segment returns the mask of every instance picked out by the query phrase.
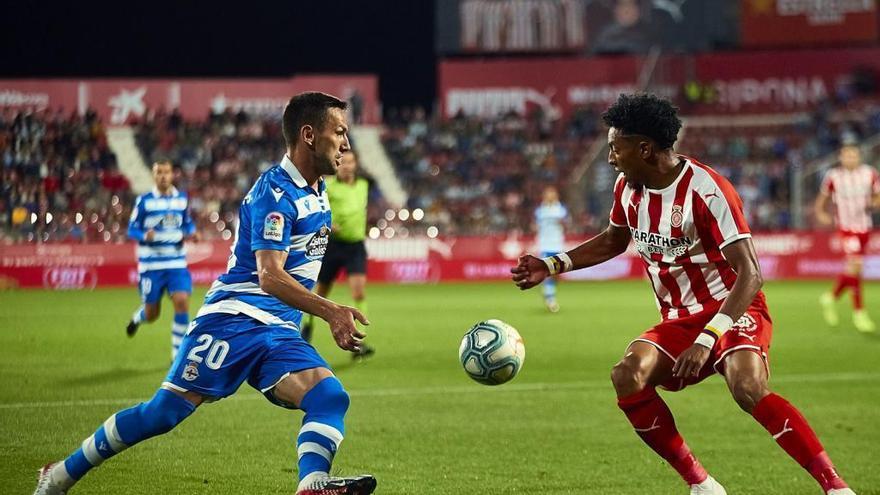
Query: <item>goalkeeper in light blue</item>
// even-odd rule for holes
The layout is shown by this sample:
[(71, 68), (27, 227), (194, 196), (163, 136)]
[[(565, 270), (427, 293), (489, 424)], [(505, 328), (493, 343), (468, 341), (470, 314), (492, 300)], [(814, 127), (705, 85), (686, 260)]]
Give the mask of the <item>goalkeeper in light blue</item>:
[(346, 350), (358, 350), (363, 335), (354, 322), (369, 323), (356, 308), (340, 305), (312, 293), (330, 236), (331, 214), (321, 175), (334, 174), (344, 153), (350, 150), (345, 102), (324, 93), (303, 93), (292, 98), (283, 112), (282, 127), (288, 150), (281, 163), (262, 173), (241, 204), (236, 235), (226, 274), (221, 275), (207, 293), (205, 302), (190, 326), (165, 381), (150, 400), (112, 415), (66, 459), (42, 467), (35, 495), (63, 495), (90, 471), (111, 457), (143, 441), (170, 431), (204, 404), (232, 395), (245, 380), (278, 406), (305, 412), (297, 438), (298, 495), (368, 495), (376, 489), (376, 479), (369, 475), (340, 477), (330, 476), (332, 463), (345, 434), (344, 419), (349, 406), (349, 396), (317, 351), (300, 336), (299, 327), (304, 311), (325, 319), (338, 346)]
[[(548, 186), (543, 189), (542, 202), (535, 211), (535, 223), (537, 231), (537, 238), (538, 250), (543, 258), (565, 251), (564, 222), (568, 215), (567, 209), (560, 203), (557, 189), (552, 186)], [(545, 305), (550, 312), (555, 313), (560, 309), (557, 300), (557, 280), (553, 277), (547, 277), (543, 283), (543, 294)]]
[(133, 338), (142, 322), (154, 322), (159, 316), (161, 299), (166, 291), (172, 300), (174, 313), (171, 336), (173, 361), (189, 323), (189, 297), (192, 291), (192, 281), (187, 265), (184, 241), (189, 240), (197, 241), (198, 237), (188, 209), (188, 197), (173, 186), (173, 164), (168, 161), (159, 161), (153, 164), (152, 170), (155, 186), (153, 190), (138, 197), (131, 214), (128, 229), (128, 237), (138, 242), (137, 250), (139, 279), (138, 284), (142, 303), (134, 313), (126, 328), (127, 335)]

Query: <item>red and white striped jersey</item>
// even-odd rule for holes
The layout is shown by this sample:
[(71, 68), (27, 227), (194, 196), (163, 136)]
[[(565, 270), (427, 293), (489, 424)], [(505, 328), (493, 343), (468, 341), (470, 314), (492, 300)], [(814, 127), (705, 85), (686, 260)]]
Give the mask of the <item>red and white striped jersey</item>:
[(685, 163), (680, 174), (671, 185), (661, 190), (652, 190), (643, 186), (635, 188), (626, 182), (621, 173), (614, 187), (614, 198), (610, 219), (611, 225), (629, 228), (635, 246), (641, 257), (654, 290), (663, 320), (679, 318), (707, 310), (717, 310), (730, 293), (737, 276), (720, 250), (732, 242), (752, 236), (744, 215), (741, 200), (728, 180), (709, 167), (685, 156), (679, 156)]
[(831, 196), (832, 200), (836, 207), (836, 216), (838, 228), (843, 231), (858, 233), (868, 232), (872, 226), (871, 214), (870, 209), (873, 196), (880, 193), (880, 175), (877, 170), (870, 166), (864, 164), (852, 170), (840, 166), (830, 169), (825, 176), (821, 186), (821, 191)]

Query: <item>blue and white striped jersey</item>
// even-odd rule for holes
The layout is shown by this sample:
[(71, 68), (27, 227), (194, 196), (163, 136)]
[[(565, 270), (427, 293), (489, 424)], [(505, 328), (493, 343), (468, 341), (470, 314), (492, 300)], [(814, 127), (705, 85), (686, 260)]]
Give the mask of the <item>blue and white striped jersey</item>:
[[(189, 214), (187, 196), (173, 187), (168, 195), (161, 195), (157, 189), (139, 196), (132, 211), (128, 227), (128, 237), (138, 241), (137, 252), (139, 273), (156, 270), (187, 268), (184, 238), (195, 232), (195, 227)], [(145, 235), (150, 230), (154, 231), (153, 241), (145, 241)]]
[(309, 185), (289, 158), (285, 156), (281, 163), (269, 169), (260, 176), (242, 202), (239, 213), (239, 222), (226, 272), (216, 280), (206, 295), (205, 303), (197, 316), (215, 313), (244, 314), (266, 324), (286, 326), (297, 329), (303, 314), (263, 291), (259, 285), (255, 254), (257, 250), (280, 250), (288, 253), (284, 268), (295, 280), (310, 291), (315, 284), (329, 239), (331, 220), (330, 207), (323, 180), (320, 179), (317, 192)]
[(559, 252), (564, 250), (565, 241), (564, 236), (563, 221), (568, 214), (566, 208), (560, 203), (543, 204), (536, 209), (535, 214), (535, 219), (537, 226), (537, 239), (539, 252)]

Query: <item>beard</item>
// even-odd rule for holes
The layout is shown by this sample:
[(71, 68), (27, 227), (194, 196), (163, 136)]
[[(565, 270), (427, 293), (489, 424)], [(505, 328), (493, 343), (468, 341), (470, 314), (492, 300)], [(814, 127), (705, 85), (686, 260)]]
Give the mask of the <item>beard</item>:
[(317, 172), (321, 175), (335, 175), (337, 168), (335, 162), (335, 158), (328, 159), (324, 157), (318, 157), (316, 163), (317, 167)]

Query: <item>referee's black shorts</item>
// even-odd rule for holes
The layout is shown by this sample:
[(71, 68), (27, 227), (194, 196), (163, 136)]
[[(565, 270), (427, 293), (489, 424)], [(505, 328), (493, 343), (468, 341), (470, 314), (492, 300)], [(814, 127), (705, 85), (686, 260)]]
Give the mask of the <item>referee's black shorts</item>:
[(341, 270), (344, 268), (348, 275), (357, 274), (366, 274), (367, 254), (364, 241), (348, 242), (331, 239), (328, 244), (318, 277), (319, 283), (330, 284), (335, 280)]

